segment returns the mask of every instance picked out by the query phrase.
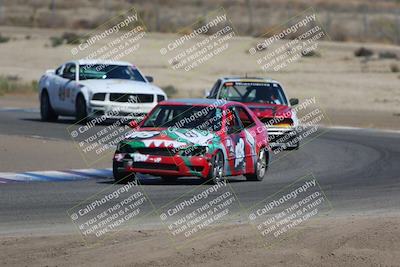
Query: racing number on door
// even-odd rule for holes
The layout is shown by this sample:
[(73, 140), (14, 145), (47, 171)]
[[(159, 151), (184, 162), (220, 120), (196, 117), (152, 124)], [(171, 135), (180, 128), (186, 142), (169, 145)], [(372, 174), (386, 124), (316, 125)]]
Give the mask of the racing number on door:
[(70, 91), (71, 91), (69, 87), (68, 89), (68, 86), (63, 85), (65, 86), (60, 86), (59, 88), (58, 95), (60, 100), (64, 101), (70, 97)]

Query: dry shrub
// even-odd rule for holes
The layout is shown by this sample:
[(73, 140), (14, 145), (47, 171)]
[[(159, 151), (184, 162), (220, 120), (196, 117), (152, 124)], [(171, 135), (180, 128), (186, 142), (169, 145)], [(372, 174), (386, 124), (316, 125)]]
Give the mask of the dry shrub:
[(379, 58), (382, 59), (398, 59), (398, 57), (396, 53), (388, 51), (381, 51), (383, 52), (379, 52)]
[(355, 51), (354, 50), (354, 55), (357, 57), (369, 57), (373, 55), (375, 53), (370, 49), (368, 49), (364, 47), (360, 47), (360, 48)]
[(390, 65), (390, 68), (391, 72), (396, 73), (400, 71), (400, 67), (396, 64), (394, 64), (394, 63)]

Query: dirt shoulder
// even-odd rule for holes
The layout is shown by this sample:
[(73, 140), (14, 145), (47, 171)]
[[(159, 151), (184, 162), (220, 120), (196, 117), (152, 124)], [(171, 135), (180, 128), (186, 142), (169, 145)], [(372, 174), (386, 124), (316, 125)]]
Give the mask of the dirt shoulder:
[(398, 252), (400, 248), (400, 217), (355, 216), (342, 217), (317, 218), (296, 229), (296, 233), (289, 238), (276, 243), (270, 248), (265, 248), (260, 240), (256, 231), (248, 225), (223, 225), (213, 228), (212, 232), (204, 239), (200, 239), (181, 250), (175, 248), (163, 230), (136, 230), (119, 232), (107, 243), (98, 243), (91, 246), (85, 245), (78, 234), (65, 235), (31, 236), (5, 236), (0, 238), (0, 252), (1, 264), (9, 266), (69, 266), (74, 265), (97, 266), (226, 266), (359, 266), (396, 266), (400, 261), (400, 256)]

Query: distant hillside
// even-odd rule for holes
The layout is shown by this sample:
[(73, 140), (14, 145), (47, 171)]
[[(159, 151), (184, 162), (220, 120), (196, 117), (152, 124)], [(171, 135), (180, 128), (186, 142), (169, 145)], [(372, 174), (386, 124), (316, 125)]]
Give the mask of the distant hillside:
[(266, 32), (273, 26), (281, 23), (287, 19), (312, 6), (316, 9), (318, 17), (333, 40), (342, 41), (367, 41), (400, 44), (400, 0), (296, 0), (292, 1), (288, 0), (196, 0), (192, 1), (182, 0), (112, 0), (19, 0), (0, 0), (0, 25), (22, 26), (50, 28), (89, 29), (94, 28), (112, 16), (133, 6), (138, 10), (149, 31), (164, 32), (176, 32), (180, 29), (189, 25), (195, 20), (220, 6), (224, 7), (240, 35), (249, 35), (258, 36)]

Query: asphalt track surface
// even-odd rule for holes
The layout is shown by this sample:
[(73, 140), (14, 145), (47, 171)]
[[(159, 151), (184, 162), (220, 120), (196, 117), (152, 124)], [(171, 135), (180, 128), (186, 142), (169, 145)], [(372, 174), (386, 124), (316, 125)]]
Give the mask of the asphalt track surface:
[[(267, 178), (261, 182), (248, 182), (242, 177), (234, 177), (230, 179), (230, 184), (245, 208), (249, 207), (257, 201), (273, 194), (303, 175), (312, 173), (319, 183), (333, 207), (332, 214), (378, 214), (399, 213), (400, 207), (400, 134), (395, 132), (386, 132), (374, 130), (339, 129), (321, 129), (317, 134), (324, 133), (303, 146), (297, 151), (285, 152), (270, 165)], [(48, 232), (59, 232), (73, 230), (73, 226), (66, 212), (75, 205), (106, 188), (122, 186), (113, 184), (111, 179), (94, 179), (85, 181), (63, 182), (37, 182), (0, 184), (0, 233), (43, 231)], [(37, 112), (18, 110), (0, 111), (0, 133), (9, 135), (39, 136), (46, 138), (70, 140), (65, 129), (73, 120), (66, 119), (56, 123), (40, 123)], [(156, 209), (199, 186), (206, 188), (211, 185), (202, 185), (199, 179), (185, 178), (173, 184), (163, 184), (158, 178), (150, 179), (143, 178), (141, 184)]]

